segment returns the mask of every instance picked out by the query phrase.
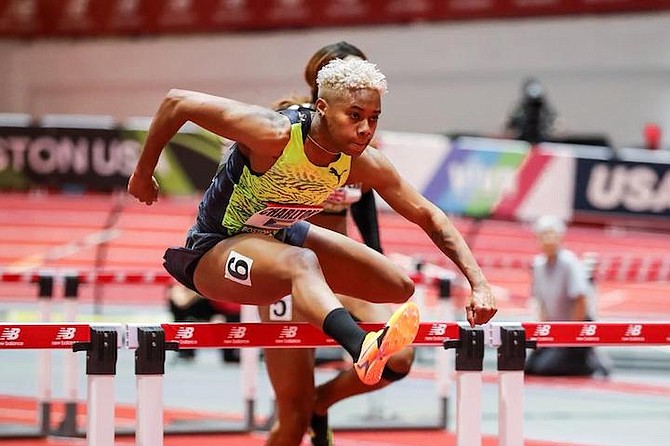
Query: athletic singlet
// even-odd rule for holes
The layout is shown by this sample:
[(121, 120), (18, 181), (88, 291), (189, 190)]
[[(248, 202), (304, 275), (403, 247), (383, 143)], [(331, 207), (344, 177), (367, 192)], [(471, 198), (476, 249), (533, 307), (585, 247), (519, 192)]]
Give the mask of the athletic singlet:
[[(323, 208), (322, 212), (328, 214), (339, 214), (344, 216), (350, 208), (352, 204), (357, 202), (361, 199), (362, 193), (361, 183), (357, 184), (350, 184), (339, 188), (333, 192), (323, 204)], [(288, 106), (286, 110), (310, 112), (315, 110), (313, 104), (307, 103), (297, 104)]]
[(228, 157), (221, 165), (201, 201), (196, 225), (201, 232), (223, 233), (229, 236), (242, 232), (257, 232), (273, 235), (278, 231), (316, 214), (322, 210), (322, 204), (334, 190), (344, 185), (348, 177), (351, 165), (351, 157), (341, 153), (337, 160), (324, 167), (314, 165), (308, 159), (304, 151), (304, 140), (311, 124), (310, 113), (300, 110), (288, 110), (280, 112), (291, 120), (290, 139), (277, 161), (263, 174), (253, 173), (249, 162), (235, 143), (231, 148)]

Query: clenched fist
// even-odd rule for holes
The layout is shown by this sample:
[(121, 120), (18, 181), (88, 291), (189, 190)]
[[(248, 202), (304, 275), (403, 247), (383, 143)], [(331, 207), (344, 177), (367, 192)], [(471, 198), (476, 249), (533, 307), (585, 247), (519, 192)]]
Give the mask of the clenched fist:
[(159, 186), (157, 181), (154, 176), (144, 176), (133, 173), (129, 180), (127, 189), (129, 193), (143, 203), (150, 205), (158, 199)]
[(494, 316), (497, 311), (496, 301), (490, 286), (487, 284), (473, 288), (468, 304), (465, 308), (466, 312), (466, 317), (472, 328), (473, 327), (478, 324), (485, 324)]

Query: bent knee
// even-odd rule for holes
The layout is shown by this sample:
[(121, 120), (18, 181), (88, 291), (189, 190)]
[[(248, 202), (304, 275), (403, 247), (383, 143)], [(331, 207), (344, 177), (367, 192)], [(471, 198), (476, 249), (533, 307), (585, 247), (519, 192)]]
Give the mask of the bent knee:
[(409, 276), (405, 275), (403, 275), (402, 289), (403, 291), (404, 297), (405, 295), (404, 301), (406, 301), (410, 298), (411, 298), (415, 291), (415, 284), (413, 280)]
[(394, 303), (403, 303), (407, 301), (411, 298), (414, 293), (415, 289), (415, 285), (413, 281), (408, 275), (402, 274), (397, 280), (393, 291), (395, 292), (389, 294), (389, 302)]
[(280, 262), (288, 268), (291, 276), (294, 276), (308, 272), (320, 270), (320, 264), (317, 256), (315, 252), (306, 248), (294, 247), (287, 250), (281, 257)]

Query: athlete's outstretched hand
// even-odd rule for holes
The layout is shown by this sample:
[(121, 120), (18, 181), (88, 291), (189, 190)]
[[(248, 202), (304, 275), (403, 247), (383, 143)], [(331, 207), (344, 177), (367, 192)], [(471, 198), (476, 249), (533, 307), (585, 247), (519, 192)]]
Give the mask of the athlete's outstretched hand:
[(466, 312), (466, 317), (472, 328), (473, 327), (478, 324), (482, 324), (486, 323), (494, 316), (497, 311), (497, 307), (494, 295), (489, 285), (487, 284), (473, 288), (469, 301), (465, 308)]
[(146, 177), (133, 173), (130, 178), (128, 184), (128, 192), (140, 201), (149, 205), (150, 205), (158, 199), (159, 186), (157, 180), (152, 176)]

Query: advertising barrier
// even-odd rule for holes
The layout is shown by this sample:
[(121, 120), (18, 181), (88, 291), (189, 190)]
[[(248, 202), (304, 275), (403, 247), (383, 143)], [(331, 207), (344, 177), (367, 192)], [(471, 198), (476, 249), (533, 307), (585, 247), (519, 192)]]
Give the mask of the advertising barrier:
[[(109, 192), (125, 188), (136, 163), (146, 135), (144, 130), (81, 128), (63, 128), (28, 126), (24, 127), (0, 127), (0, 190), (26, 190), (34, 188), (46, 188), (51, 190)], [(164, 193), (174, 195), (192, 194), (206, 188), (219, 163), (222, 146), (221, 140), (213, 134), (198, 130), (191, 132), (181, 132), (172, 139), (160, 160), (156, 173)]]
[(496, 218), (529, 221), (546, 214), (556, 215), (567, 220), (579, 220), (600, 223), (612, 222), (613, 218), (656, 228), (670, 226), (670, 156), (662, 152), (655, 153), (642, 149), (623, 149), (615, 153), (609, 148), (567, 144), (543, 143), (533, 147), (522, 141), (488, 138), (460, 137), (451, 141), (445, 137), (392, 132), (380, 132), (378, 145), (416, 189), (446, 212), (477, 218)]
[(670, 218), (670, 164), (657, 162), (607, 160), (587, 159), (582, 158), (577, 161), (576, 184), (574, 202), (574, 212), (595, 215), (610, 214), (632, 217)]
[[(663, 152), (651, 152), (641, 149), (626, 149), (615, 152), (608, 148), (567, 144), (545, 143), (534, 146), (522, 141), (491, 138), (465, 137), (450, 138), (444, 135), (385, 131), (379, 131), (375, 143), (416, 189), (447, 213), (477, 218), (513, 219), (527, 221), (550, 213), (568, 220), (581, 220), (598, 223), (611, 222), (612, 218), (636, 222), (656, 228), (670, 224), (670, 156)], [(30, 126), (0, 127), (0, 190), (18, 190), (43, 189), (72, 192), (108, 192), (125, 189), (142, 147), (147, 131), (121, 128), (73, 128)], [(167, 195), (197, 195), (207, 188), (227, 145), (219, 136), (192, 127), (184, 129), (173, 138), (161, 156), (156, 172), (163, 193)], [(381, 201), (380, 208), (389, 207)]]

